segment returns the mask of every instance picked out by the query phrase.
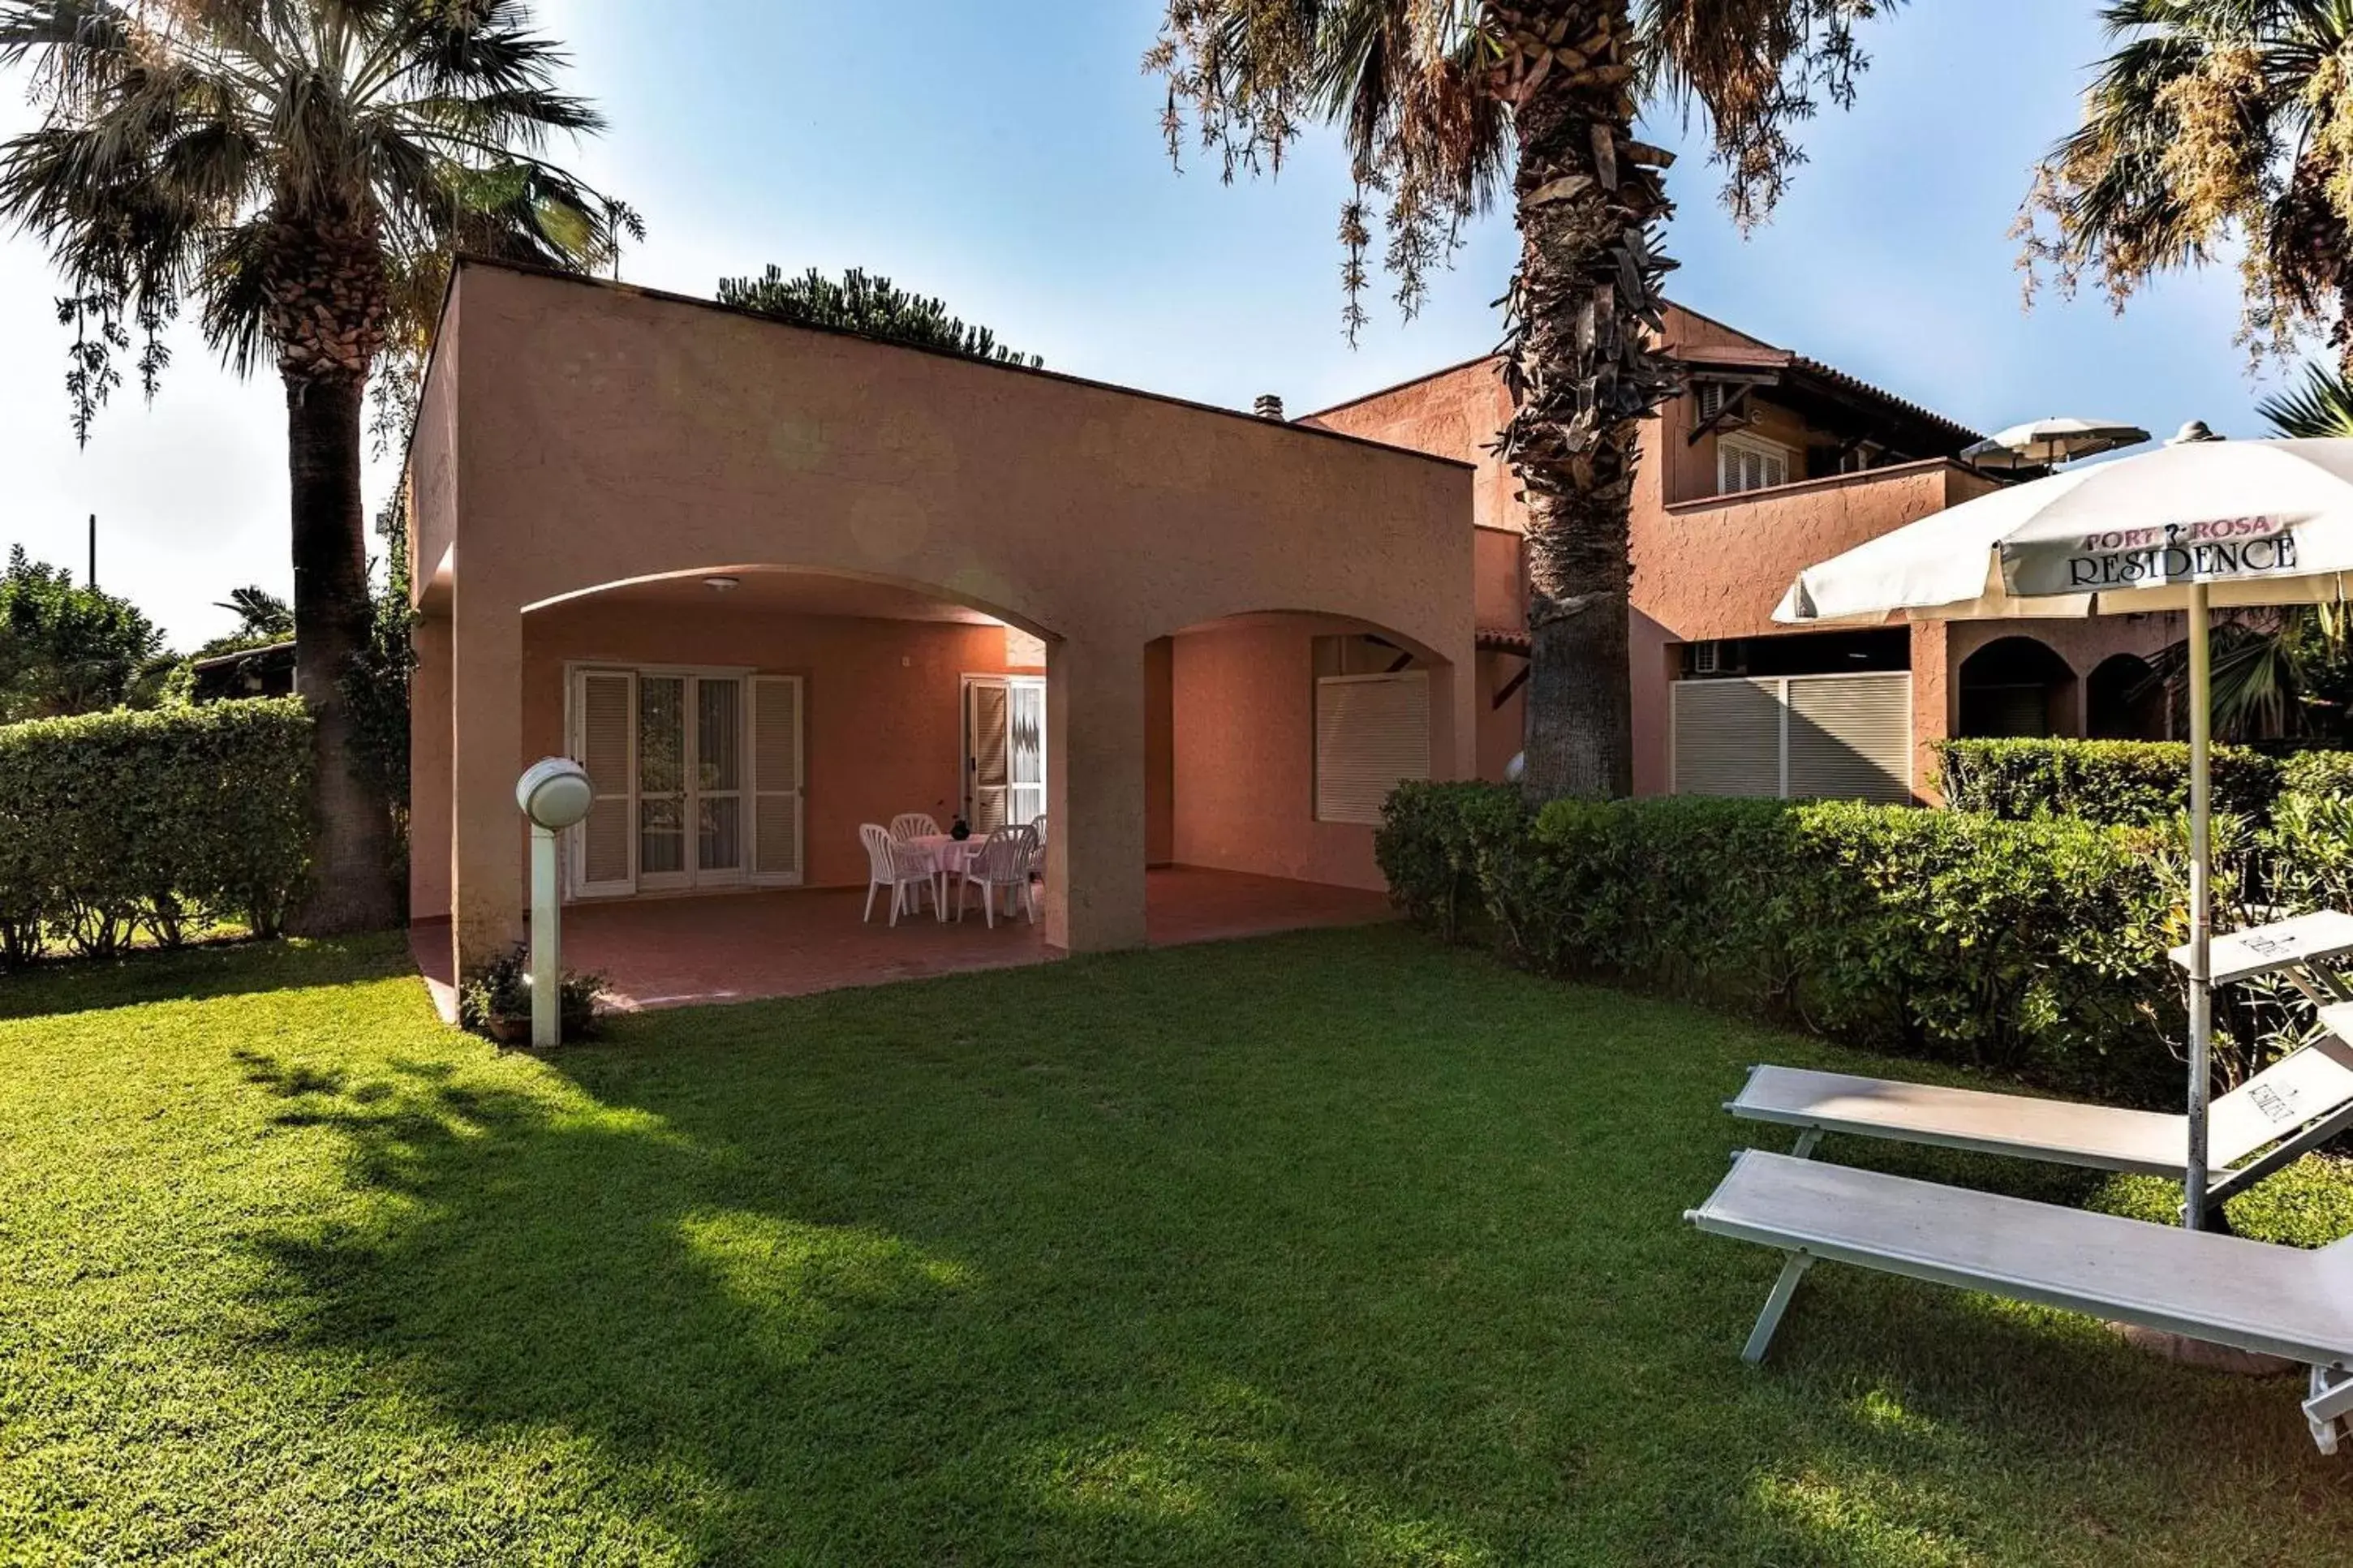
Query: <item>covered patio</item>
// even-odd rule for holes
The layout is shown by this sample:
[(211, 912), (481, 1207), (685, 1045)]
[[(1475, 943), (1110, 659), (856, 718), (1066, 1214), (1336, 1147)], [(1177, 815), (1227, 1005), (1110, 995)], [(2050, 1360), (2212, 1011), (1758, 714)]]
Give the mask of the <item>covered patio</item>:
[[(538, 756), (572, 755), (593, 780), (595, 808), (568, 836), (558, 883), (572, 911), (570, 961), (607, 971), (632, 1004), (777, 994), (1316, 921), (1334, 906), (1377, 911), (1381, 880), (1371, 848), (1381, 801), (1398, 780), (1465, 778), (1476, 769), (1468, 467), (1282, 421), (744, 316), (704, 302), (470, 261), (457, 268), (408, 458), (417, 660), (412, 700), (410, 902), (441, 973), (476, 971), (519, 939), (528, 899), (514, 778)], [(987, 831), (1047, 820), (1037, 930), (860, 930), (855, 913), (874, 867), (865, 832), (917, 815)], [(1215, 885), (1146, 873), (1168, 865), (1233, 873)]]
[[(565, 911), (565, 956), (569, 965), (603, 973), (611, 984), (609, 1005), (626, 1011), (769, 998), (1041, 963), (1065, 955), (1045, 941), (1045, 927), (1014, 917), (988, 929), (976, 904), (960, 921), (939, 922), (928, 911), (889, 927), (879, 907), (871, 921), (860, 921), (861, 890), (821, 888), (580, 904)], [(1363, 889), (1188, 867), (1155, 868), (1146, 876), (1147, 942), (1156, 947), (1381, 921), (1392, 914), (1386, 896)], [(454, 1018), (456, 1007), (446, 921), (412, 928), (416, 960), (445, 1017)]]

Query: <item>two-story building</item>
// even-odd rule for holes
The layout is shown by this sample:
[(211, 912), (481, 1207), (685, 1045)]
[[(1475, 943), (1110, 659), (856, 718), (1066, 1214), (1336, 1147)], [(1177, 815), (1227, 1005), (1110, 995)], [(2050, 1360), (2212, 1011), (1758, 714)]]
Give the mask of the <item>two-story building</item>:
[[(1949, 735), (2161, 736), (2167, 713), (2147, 658), (2180, 635), (2168, 615), (2076, 621), (1924, 623), (1871, 630), (1794, 631), (1772, 622), (1771, 612), (1798, 571), (1860, 542), (1989, 490), (2000, 481), (1956, 460), (1978, 433), (1822, 363), (1680, 307), (1669, 307), (1663, 347), (1685, 367), (1690, 392), (1666, 405), (1644, 439), (1630, 524), (1632, 585), (1631, 668), (1638, 792), (1919, 798), (1930, 793), (1931, 744)], [(1304, 417), (1301, 422), (1463, 460), (1474, 466), (1480, 773), (1499, 778), (1522, 737), (1526, 640), (1525, 509), (1492, 446), (1511, 408), (1496, 359), (1480, 358)]]

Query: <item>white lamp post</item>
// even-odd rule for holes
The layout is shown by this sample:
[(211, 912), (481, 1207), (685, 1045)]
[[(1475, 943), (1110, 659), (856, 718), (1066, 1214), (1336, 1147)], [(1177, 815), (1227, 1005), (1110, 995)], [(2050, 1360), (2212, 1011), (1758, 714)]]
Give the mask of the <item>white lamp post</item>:
[(532, 1041), (534, 1047), (549, 1047), (560, 1044), (562, 972), (560, 947), (557, 834), (583, 820), (590, 811), (593, 796), (588, 774), (578, 763), (567, 758), (551, 757), (533, 764), (522, 773), (516, 787), (516, 802), (533, 825), (531, 924)]

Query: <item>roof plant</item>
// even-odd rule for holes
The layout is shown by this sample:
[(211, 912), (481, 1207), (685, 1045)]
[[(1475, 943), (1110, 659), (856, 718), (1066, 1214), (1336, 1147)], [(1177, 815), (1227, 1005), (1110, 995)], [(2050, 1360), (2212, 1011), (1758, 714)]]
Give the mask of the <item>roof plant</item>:
[(1340, 216), (1348, 329), (1360, 327), (1376, 247), (1408, 315), (1420, 303), (1429, 270), (1447, 260), (1466, 221), (1508, 201), (1523, 243), (1507, 294), (1504, 371), (1514, 410), (1498, 442), (1528, 505), (1533, 666), (1527, 710), (1525, 786), (1535, 796), (1630, 794), (1632, 748), (1628, 666), (1629, 515), (1641, 424), (1679, 384), (1660, 346), (1668, 153), (1634, 135), (1644, 105), (1705, 118), (1733, 216), (1745, 226), (1769, 213), (1799, 153), (1791, 132), (1824, 99), (1847, 103), (1862, 63), (1853, 28), (1896, 0), (1168, 0), (1163, 33), (1145, 63), (1167, 79), (1166, 132), (1175, 156), (1190, 129), (1227, 176), (1275, 170), (1305, 124), (1337, 126), (1353, 163), (1354, 189)]
[(845, 331), (917, 347), (991, 362), (1033, 368), (1042, 367), (1043, 360), (1000, 344), (990, 328), (969, 324), (951, 314), (944, 300), (912, 293), (888, 279), (852, 267), (837, 282), (814, 268), (787, 279), (778, 267), (771, 264), (760, 277), (725, 278), (718, 283), (719, 303), (800, 325)]
[(565, 57), (534, 27), (528, 0), (0, 0), (0, 64), (26, 68), (39, 122), (0, 147), (0, 211), (43, 242), (65, 282), (58, 315), (75, 335), (67, 382), (74, 428), (83, 438), (131, 363), (150, 395), (169, 361), (165, 329), (185, 310), (195, 316), (207, 344), (240, 374), (274, 366), (286, 390), (298, 692), (315, 714), (318, 888), (299, 923), (314, 931), (385, 923), (394, 916), (389, 812), (353, 760), (343, 677), (373, 625), (360, 495), (364, 403), (371, 375), (382, 374), (396, 429), (403, 388), (428, 342), (452, 254), (459, 249), (572, 269), (607, 263), (636, 218), (543, 156), (551, 139), (600, 128), (595, 110), (555, 87)]
[(2041, 166), (2018, 225), (2031, 279), (2046, 274), (2070, 290), (2088, 276), (2120, 307), (2154, 275), (2241, 251), (2246, 338), (2258, 351), (2286, 350), (2306, 328), (2323, 330), (2345, 370), (2353, 372), (2353, 7), (2339, 0), (2116, 0), (2103, 14), (2114, 47), (2086, 96), (2080, 126), (2054, 146)]

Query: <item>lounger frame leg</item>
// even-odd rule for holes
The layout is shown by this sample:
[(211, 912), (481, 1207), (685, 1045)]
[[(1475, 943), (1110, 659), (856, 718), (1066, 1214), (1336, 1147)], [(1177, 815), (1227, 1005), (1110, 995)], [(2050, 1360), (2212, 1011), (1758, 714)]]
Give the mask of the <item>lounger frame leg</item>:
[(1820, 1128), (1808, 1128), (1803, 1131), (1790, 1150), (1790, 1157), (1799, 1159), (1810, 1159), (1818, 1146), (1823, 1135)]
[(1777, 1280), (1741, 1353), (1744, 1363), (1754, 1364), (1760, 1363), (1766, 1354), (1801, 1279), (1814, 1260), (1807, 1252), (1798, 1251), (1789, 1255)]
[(2324, 1456), (2336, 1454), (2340, 1441), (2340, 1425), (2353, 1418), (2353, 1373), (2316, 1365), (2311, 1369), (2310, 1381), (2311, 1396), (2302, 1405), (2310, 1425), (2316, 1444)]
[(2258, 1159), (2229, 1171), (2214, 1173), (2209, 1186), (2210, 1205), (2219, 1205), (2224, 1198), (2244, 1190), (2300, 1159), (2303, 1155), (2324, 1145), (2353, 1127), (2353, 1102), (2307, 1127)]

